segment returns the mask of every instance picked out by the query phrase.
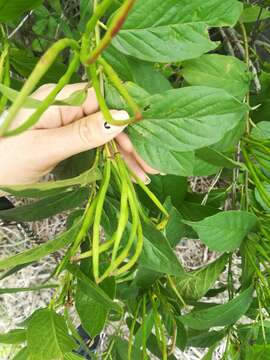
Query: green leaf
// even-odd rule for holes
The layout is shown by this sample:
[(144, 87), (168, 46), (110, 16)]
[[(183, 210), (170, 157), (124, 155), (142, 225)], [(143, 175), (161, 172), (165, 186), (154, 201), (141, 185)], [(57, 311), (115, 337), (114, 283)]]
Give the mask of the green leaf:
[(65, 353), (70, 352), (77, 347), (76, 343), (68, 333), (68, 329), (65, 322), (64, 318), (56, 313), (55, 311), (48, 309), (43, 309), (35, 312), (29, 322), (27, 330), (27, 340), (29, 356), (29, 360), (43, 360), (62, 359)]
[(75, 208), (83, 203), (87, 198), (89, 194), (89, 190), (86, 188), (79, 188), (81, 189), (73, 190), (51, 196), (41, 199), (41, 200), (31, 204), (0, 211), (0, 219), (7, 220), (11, 220), (21, 222), (31, 221), (35, 221), (50, 217), (56, 214)]
[(125, 55), (120, 52), (111, 44), (104, 53), (103, 55), (105, 59), (109, 62), (114, 69), (119, 75), (123, 81), (130, 81), (135, 83), (140, 86), (144, 89), (150, 94), (159, 93), (171, 89), (172, 87), (168, 79), (155, 68), (153, 64), (130, 57)]
[[(165, 230), (166, 236), (169, 242), (171, 247), (174, 248), (181, 240), (185, 233), (185, 226), (182, 221), (183, 219), (181, 215), (177, 209), (173, 207), (171, 207), (169, 211), (169, 213), (170, 217)], [(166, 208), (168, 209), (167, 205)]]
[(25, 1), (17, 0), (10, 0), (8, 1), (4, 0), (0, 0), (0, 22), (4, 22), (15, 19), (16, 18), (21, 15), (25, 12), (35, 8), (36, 7), (42, 3), (42, 0), (23, 0)]
[(151, 163), (153, 167), (163, 172), (184, 175), (192, 173), (194, 164), (193, 163), (194, 153), (188, 154), (188, 152), (213, 144), (221, 140), (226, 133), (237, 125), (248, 109), (246, 105), (240, 102), (223, 90), (206, 87), (202, 87), (196, 86), (172, 90), (146, 98), (143, 103), (143, 114), (144, 120), (137, 124), (129, 128), (129, 135), (136, 149), (146, 162)]
[(257, 122), (256, 127), (253, 128), (251, 134), (252, 136), (258, 139), (265, 140), (269, 140), (270, 138), (270, 122), (268, 121), (262, 121), (258, 123)]
[(226, 326), (231, 325), (238, 321), (242, 315), (244, 315), (248, 309), (252, 301), (253, 288), (251, 287), (244, 291), (234, 299), (225, 304), (219, 305), (214, 306), (209, 308), (192, 312), (179, 318), (182, 323), (187, 326), (193, 329), (200, 330), (207, 329), (218, 326)]
[(197, 0), (185, 0), (180, 2), (157, 0), (137, 0), (128, 18), (121, 29), (117, 37), (113, 40), (113, 44), (119, 51), (143, 60), (157, 62), (167, 62), (180, 61), (197, 57), (215, 48), (217, 45), (209, 40), (207, 30), (208, 26), (234, 25), (240, 15), (242, 10), (242, 6), (240, 2), (233, 0), (227, 0), (226, 5), (217, 0), (211, 0), (203, 3)]
[(81, 220), (75, 224), (68, 230), (64, 232), (58, 236), (54, 239), (33, 248), (17, 254), (4, 259), (0, 260), (0, 270), (4, 270), (8, 268), (16, 266), (33, 262), (38, 260), (45, 256), (55, 252), (68, 245), (74, 240), (81, 226)]
[(103, 306), (106, 310), (112, 309), (119, 313), (122, 313), (122, 308), (116, 303), (98, 286), (89, 278), (76, 266), (72, 264), (68, 264), (67, 266), (67, 270), (75, 276), (80, 282), (80, 288), (87, 296)]
[(14, 329), (4, 334), (0, 334), (0, 343), (9, 344), (17, 344), (26, 341), (26, 330), (24, 329)]
[(72, 353), (66, 353), (64, 356), (64, 360), (85, 360), (85, 357), (81, 356), (71, 352)]
[[(254, 191), (255, 197), (255, 198), (257, 201), (262, 207), (265, 211), (270, 212), (270, 209), (268, 205), (267, 205), (257, 189), (256, 187)], [(268, 195), (269, 197), (270, 195), (270, 184), (266, 182), (263, 182), (262, 184), (265, 190)]]
[(18, 353), (17, 353), (13, 359), (14, 360), (29, 360), (28, 354), (28, 350), (27, 347), (22, 348)]
[(200, 240), (212, 250), (221, 252), (232, 251), (238, 248), (246, 236), (257, 223), (257, 217), (249, 212), (241, 211), (224, 211), (198, 222), (193, 222), (185, 221), (185, 223), (189, 225), (198, 233)]
[[(144, 337), (144, 341), (148, 341), (147, 340), (150, 335), (151, 334), (154, 323), (154, 318), (153, 311), (152, 309), (147, 313), (144, 324), (141, 325), (136, 333), (134, 341), (134, 346), (138, 348), (139, 348), (142, 346), (143, 340), (143, 335)], [(143, 334), (144, 330), (146, 332)]]
[(160, 231), (156, 230), (152, 225), (148, 224), (144, 224), (143, 228), (144, 238), (144, 244), (142, 253), (139, 260), (140, 265), (150, 270), (153, 270), (157, 272), (162, 273), (178, 276), (183, 275), (184, 271), (180, 263), (169, 244), (167, 240)]
[(183, 75), (186, 81), (192, 85), (202, 85), (222, 89), (234, 96), (241, 99), (248, 93), (251, 76), (249, 75), (247, 67), (245, 63), (232, 56), (226, 56), (215, 54), (208, 54), (202, 56), (202, 57), (184, 62)]
[[(81, 323), (85, 331), (93, 338), (99, 334), (103, 329), (106, 322), (109, 311), (104, 306), (100, 304), (93, 298), (88, 296), (88, 293), (84, 292), (81, 288), (81, 283), (79, 282), (77, 287), (76, 294), (75, 305), (81, 321)], [(105, 291), (108, 289), (112, 290), (109, 296), (113, 299), (115, 292), (115, 283), (113, 278), (109, 278), (100, 284), (101, 288)]]
[(188, 273), (188, 277), (179, 278), (179, 281), (176, 277), (175, 281), (177, 288), (182, 297), (188, 301), (193, 301), (201, 299), (215, 283), (223, 271), (228, 260), (228, 255), (224, 255), (219, 258), (210, 264), (202, 268), (191, 273)]
[[(124, 26), (112, 43), (117, 49), (127, 55), (130, 55), (142, 60), (152, 62), (156, 61), (161, 63), (181, 61), (197, 57), (216, 48), (216, 44), (209, 39), (207, 29), (207, 25), (204, 23), (190, 23), (186, 24), (167, 24), (163, 26), (154, 27), (147, 24), (145, 29), (136, 28), (132, 23), (130, 29)], [(171, 42), (167, 42), (169, 38)]]
[(249, 6), (245, 6), (241, 16), (240, 21), (244, 23), (249, 23), (256, 22), (259, 18), (260, 22), (262, 20), (268, 19), (270, 16), (270, 12), (269, 10), (258, 5), (247, 5)]
[(204, 330), (199, 331), (197, 330), (189, 329), (188, 334), (187, 342), (187, 346), (192, 347), (204, 348), (208, 348), (212, 346), (219, 341), (220, 341), (225, 337), (226, 333), (226, 329), (225, 329), (218, 331), (212, 331), (208, 332)]
[(8, 186), (0, 185), (0, 189), (4, 191), (13, 195), (33, 198), (38, 196), (38, 198), (43, 197), (49, 196), (59, 192), (60, 191), (64, 191), (67, 189), (76, 185), (80, 185), (81, 187), (85, 186), (90, 183), (95, 181), (100, 180), (101, 176), (100, 171), (96, 168), (87, 171), (76, 177), (64, 180), (55, 181), (51, 181), (42, 183)]

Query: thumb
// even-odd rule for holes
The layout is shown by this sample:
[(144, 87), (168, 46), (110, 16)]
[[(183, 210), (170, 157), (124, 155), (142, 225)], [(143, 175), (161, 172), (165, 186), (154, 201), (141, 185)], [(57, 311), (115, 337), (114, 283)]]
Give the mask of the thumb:
[[(35, 130), (36, 135), (39, 133), (38, 139), (39, 143), (39, 149), (44, 149), (44, 155), (46, 158), (45, 162), (47, 162), (45, 166), (53, 166), (62, 161), (74, 155), (100, 146), (110, 141), (124, 130), (125, 126), (116, 126), (108, 124), (105, 120), (101, 112), (98, 112), (87, 116), (73, 123), (63, 127), (52, 129)], [(116, 120), (127, 120), (129, 117), (127, 111), (121, 111), (111, 110), (112, 117)]]

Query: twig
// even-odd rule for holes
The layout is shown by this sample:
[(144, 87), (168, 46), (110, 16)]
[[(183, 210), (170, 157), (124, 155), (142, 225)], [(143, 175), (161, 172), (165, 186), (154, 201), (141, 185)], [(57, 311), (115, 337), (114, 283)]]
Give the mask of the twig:
[(14, 30), (8, 35), (8, 39), (11, 39), (20, 29), (32, 14), (33, 12), (33, 10), (31, 10), (22, 20)]
[[(238, 38), (235, 33), (235, 29), (231, 29), (227, 28), (229, 29), (223, 30), (226, 31), (234, 42), (238, 49), (243, 59), (245, 59), (245, 50), (243, 46)], [(257, 70), (252, 61), (249, 58), (249, 63), (250, 69), (252, 73), (256, 90), (257, 93), (261, 91), (261, 86)]]

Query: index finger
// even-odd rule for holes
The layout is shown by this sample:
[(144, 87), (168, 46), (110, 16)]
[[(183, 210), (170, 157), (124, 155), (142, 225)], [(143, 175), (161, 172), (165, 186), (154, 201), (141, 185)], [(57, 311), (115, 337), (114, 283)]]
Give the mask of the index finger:
[[(84, 102), (81, 106), (58, 106), (52, 105), (43, 113), (38, 122), (34, 127), (36, 129), (44, 129), (57, 128), (71, 123), (87, 115), (90, 115), (98, 111), (99, 107), (98, 102), (96, 98), (95, 92), (93, 88), (89, 88), (87, 91), (87, 96)], [(67, 85), (60, 91), (56, 98), (58, 100), (62, 100), (69, 97), (73, 93), (79, 90), (83, 90), (87, 85), (87, 83), (76, 83)], [(34, 113), (35, 109), (25, 109), (25, 108), (19, 111), (11, 127), (14, 128), (21, 124), (25, 121)], [(38, 100), (42, 100), (47, 97), (52, 90), (55, 86), (55, 84), (47, 84), (42, 86), (30, 96)]]

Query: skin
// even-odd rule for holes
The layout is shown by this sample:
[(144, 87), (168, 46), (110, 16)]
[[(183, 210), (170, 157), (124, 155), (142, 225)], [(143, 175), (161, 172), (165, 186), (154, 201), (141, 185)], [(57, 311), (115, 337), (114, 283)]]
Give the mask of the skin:
[[(99, 110), (98, 104), (94, 90), (90, 88), (85, 102), (80, 106), (51, 106), (47, 110), (41, 117), (38, 123), (31, 129), (17, 136), (0, 139), (0, 184), (4, 185), (27, 184), (34, 183), (40, 180), (40, 178), (47, 174), (60, 162), (78, 153), (98, 147), (106, 143), (115, 138), (119, 146), (120, 151), (127, 164), (145, 184), (151, 182), (147, 174), (156, 174), (158, 172), (147, 164), (136, 152), (130, 140), (127, 135), (123, 133), (124, 127), (108, 125), (104, 121), (102, 114)], [(76, 84), (68, 85), (56, 96), (58, 100), (66, 98), (75, 91), (85, 88), (86, 83), (80, 83)], [(12, 125), (13, 129), (24, 122), (34, 110), (32, 109), (21, 109), (17, 115)], [(53, 84), (47, 84), (40, 87), (31, 97), (41, 100), (45, 98), (55, 85)], [(111, 110), (114, 119), (123, 120), (128, 119), (128, 114), (124, 111)]]

